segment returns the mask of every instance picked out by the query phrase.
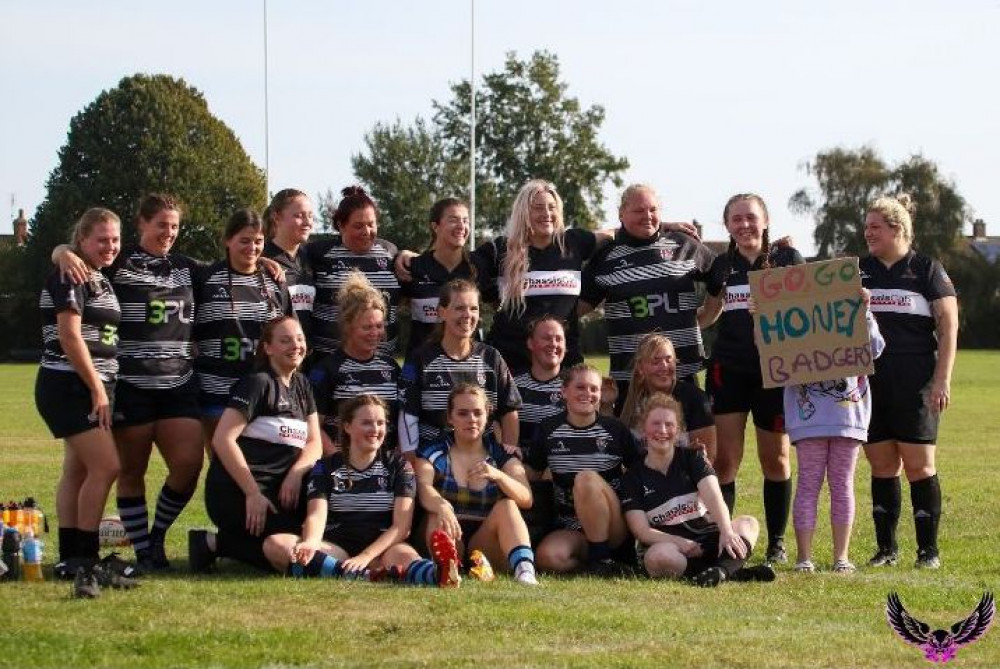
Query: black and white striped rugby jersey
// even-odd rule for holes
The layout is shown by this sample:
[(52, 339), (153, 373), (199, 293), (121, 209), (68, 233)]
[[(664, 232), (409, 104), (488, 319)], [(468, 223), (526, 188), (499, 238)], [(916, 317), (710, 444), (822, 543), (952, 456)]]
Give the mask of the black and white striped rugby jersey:
[(57, 269), (50, 274), (40, 294), (39, 306), (41, 314), (43, 346), (41, 366), (53, 370), (76, 372), (59, 343), (58, 314), (69, 309), (81, 315), (81, 334), (93, 363), (95, 370), (103, 381), (114, 381), (119, 368), (116, 356), (119, 338), (118, 329), (121, 315), (118, 300), (107, 277), (97, 271), (92, 271), (86, 283), (75, 285), (62, 281), (61, 272)]
[(308, 377), (313, 386), (318, 412), (323, 417), (322, 428), (336, 441), (339, 422), (339, 406), (343, 401), (362, 394), (369, 394), (381, 398), (388, 405), (387, 423), (385, 443), (388, 449), (393, 450), (397, 447), (398, 435), (399, 390), (400, 368), (394, 358), (383, 354), (377, 354), (369, 360), (359, 360), (351, 357), (341, 348), (334, 353), (323, 357), (309, 370)]
[(524, 462), (537, 472), (542, 472), (547, 468), (551, 470), (557, 513), (561, 518), (572, 518), (576, 516), (572, 491), (576, 475), (584, 471), (596, 471), (617, 493), (625, 468), (640, 459), (640, 449), (630, 430), (616, 418), (598, 415), (594, 423), (584, 427), (576, 427), (569, 422), (568, 415), (564, 412), (541, 423), (536, 433), (536, 437)]
[(194, 285), (206, 265), (182, 255), (170, 253), (165, 256), (152, 255), (135, 246), (125, 250), (105, 272), (109, 276), (121, 306), (122, 315), (119, 331), (119, 347), (120, 379), (140, 388), (149, 389), (166, 389), (181, 386), (189, 380), (193, 372)]
[(334, 353), (340, 346), (338, 321), (339, 309), (336, 303), (337, 293), (352, 269), (362, 272), (375, 288), (382, 292), (388, 306), (388, 316), (386, 320), (386, 340), (380, 346), (380, 351), (388, 355), (395, 355), (398, 335), (397, 311), (401, 290), (400, 285), (394, 273), (394, 260), (398, 252), (396, 245), (378, 238), (370, 250), (358, 255), (342, 244), (340, 237), (331, 240), (310, 243), (306, 247), (307, 257), (312, 268), (316, 292), (313, 306), (312, 331), (314, 349), (324, 353)]
[(383, 532), (392, 526), (394, 506), (398, 498), (416, 498), (416, 485), (413, 467), (397, 454), (380, 449), (372, 463), (365, 470), (358, 470), (350, 465), (343, 453), (339, 451), (318, 461), (307, 479), (306, 494), (308, 499), (325, 499), (329, 505), (324, 538), (331, 541), (346, 539), (357, 545), (370, 545)]
[(311, 348), (311, 326), (312, 314), (315, 297), (314, 279), (305, 246), (300, 246), (297, 253), (293, 256), (269, 239), (265, 243), (262, 255), (275, 261), (283, 269), (285, 276), (285, 283), (288, 288), (293, 308)]
[(290, 298), (286, 286), (277, 284), (265, 271), (243, 274), (231, 269), (226, 261), (219, 261), (204, 270), (204, 280), (196, 286), (194, 338), (197, 349), (195, 365), (202, 397), (207, 403), (218, 406), (226, 406), (230, 389), (237, 379), (253, 370), (254, 356), (264, 325), (278, 316), (292, 314)]
[(460, 383), (470, 383), (483, 388), (493, 409), (492, 419), (496, 419), (520, 407), (521, 399), (510, 372), (499, 352), (491, 346), (473, 341), (471, 352), (466, 358), (459, 360), (450, 357), (438, 343), (425, 345), (416, 351), (404, 364), (401, 375), (401, 384), (403, 412), (419, 419), (419, 434), (400, 434), (400, 442), (404, 452), (413, 450), (418, 446), (446, 440), (448, 394)]
[(656, 237), (646, 240), (637, 239), (620, 228), (613, 242), (600, 248), (585, 270), (581, 299), (596, 307), (603, 301), (607, 327), (611, 377), (619, 381), (629, 381), (633, 357), (642, 338), (649, 333), (658, 332), (668, 337), (674, 345), (677, 357), (677, 375), (681, 378), (690, 378), (703, 368), (704, 348), (695, 313), (700, 305), (694, 282), (707, 282), (714, 254), (708, 247), (684, 233), (661, 231)]
[(530, 371), (525, 371), (514, 378), (514, 382), (521, 397), (521, 405), (518, 411), (519, 425), (519, 444), (522, 449), (522, 453), (528, 453), (538, 427), (542, 422), (564, 411), (565, 407), (561, 391), (562, 387), (562, 378), (560, 374), (546, 381), (540, 381), (534, 377)]
[(870, 256), (860, 259), (862, 285), (871, 292), (870, 308), (878, 323), (879, 329), (886, 342), (883, 356), (936, 353), (937, 341), (932, 303), (940, 298), (957, 296), (954, 286), (941, 262), (912, 250), (891, 266), (887, 267), (875, 257)]

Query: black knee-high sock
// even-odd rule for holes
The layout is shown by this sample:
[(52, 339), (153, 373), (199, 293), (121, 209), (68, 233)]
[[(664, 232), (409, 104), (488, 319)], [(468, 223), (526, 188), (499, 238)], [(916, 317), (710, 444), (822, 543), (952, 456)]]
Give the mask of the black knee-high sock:
[(76, 557), (78, 557), (96, 561), (99, 557), (99, 552), (100, 544), (98, 531), (93, 531), (77, 530), (77, 543)]
[(151, 534), (154, 539), (161, 541), (169, 528), (184, 509), (191, 498), (192, 494), (181, 494), (164, 484), (160, 492), (157, 502), (154, 522)]
[(745, 546), (746, 554), (746, 558), (735, 558), (730, 556), (728, 552), (724, 550), (717, 562), (717, 566), (723, 570), (726, 574), (727, 579), (731, 577), (740, 569), (745, 565), (750, 556), (752, 548), (749, 542), (743, 537), (741, 537)]
[(910, 493), (918, 548), (936, 552), (938, 528), (941, 511), (941, 494), (938, 476), (936, 474), (930, 477), (910, 483)]
[(887, 478), (871, 477), (871, 490), (873, 509), (872, 511), (878, 549), (896, 552), (898, 548), (896, 537), (896, 532), (900, 515), (902, 497), (900, 477)]
[(59, 561), (64, 562), (69, 559), (77, 556), (77, 542), (78, 528), (72, 527), (58, 527), (59, 553)]
[(766, 527), (767, 527), (769, 545), (783, 540), (788, 521), (792, 497), (793, 487), (791, 478), (781, 481), (776, 481), (765, 479), (763, 489), (763, 495)]
[(720, 484), (720, 488), (722, 493), (722, 496), (731, 516), (733, 515), (735, 506), (736, 496), (736, 483), (734, 480), (733, 482)]

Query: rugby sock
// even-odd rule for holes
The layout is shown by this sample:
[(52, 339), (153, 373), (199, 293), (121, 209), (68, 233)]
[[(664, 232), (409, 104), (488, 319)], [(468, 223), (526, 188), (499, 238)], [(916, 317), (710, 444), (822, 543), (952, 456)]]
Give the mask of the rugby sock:
[(434, 586), (438, 585), (437, 568), (433, 561), (425, 559), (419, 559), (412, 562), (407, 568), (402, 580), (408, 584)]
[(896, 531), (901, 510), (902, 495), (900, 477), (887, 478), (871, 477), (871, 490), (873, 509), (873, 518), (878, 548), (882, 550), (897, 551)]
[(99, 533), (96, 529), (95, 531), (77, 530), (77, 547), (76, 556), (84, 558), (97, 560), (99, 557)]
[(534, 565), (534, 554), (531, 548), (525, 545), (520, 545), (515, 547), (509, 552), (507, 557), (509, 566), (511, 570), (516, 572), (519, 565), (523, 562), (528, 562)]
[(715, 565), (720, 568), (725, 572), (727, 579), (731, 577), (746, 564), (747, 560), (750, 556), (751, 550), (751, 545), (745, 538), (741, 536), (743, 542), (746, 550), (746, 558), (732, 558), (727, 551), (723, 550), (722, 554)]
[(71, 558), (76, 557), (78, 553), (77, 545), (78, 541), (77, 539), (79, 530), (74, 527), (58, 527), (59, 554), (59, 561), (64, 562)]
[(910, 483), (910, 493), (918, 548), (937, 552), (937, 542), (938, 526), (941, 513), (941, 494), (938, 476), (936, 474), (930, 477)]
[(593, 542), (588, 541), (588, 562), (592, 563), (601, 562), (611, 559), (611, 550), (607, 541)]
[(732, 515), (734, 510), (736, 498), (736, 482), (734, 481), (729, 483), (720, 484), (722, 496), (729, 510), (730, 515)]
[(187, 495), (176, 492), (164, 483), (157, 500), (155, 518), (152, 531), (152, 535), (162, 541), (167, 531), (186, 506), (192, 496), (191, 492)]
[(150, 541), (146, 500), (144, 496), (126, 497), (118, 496), (116, 501), (119, 514), (127, 536), (132, 546), (136, 552), (145, 551), (150, 547)]
[(289, 565), (288, 570), (288, 575), (296, 577), (337, 577), (341, 576), (341, 572), (338, 568), (338, 560), (332, 556), (317, 550), (311, 559), (306, 565), (302, 565), (296, 562)]
[(789, 517), (793, 488), (791, 478), (781, 481), (776, 481), (765, 479), (763, 487), (763, 496), (765, 515), (765, 519), (768, 535), (768, 544), (772, 545), (783, 540)]

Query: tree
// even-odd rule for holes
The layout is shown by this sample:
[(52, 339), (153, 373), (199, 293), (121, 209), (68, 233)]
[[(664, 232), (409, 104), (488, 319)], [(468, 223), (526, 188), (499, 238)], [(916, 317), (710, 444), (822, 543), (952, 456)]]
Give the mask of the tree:
[(818, 181), (819, 199), (807, 189), (800, 189), (790, 198), (789, 206), (794, 212), (814, 215), (816, 223), (814, 235), (819, 257), (826, 258), (837, 255), (864, 255), (866, 248), (863, 235), (865, 217), (868, 205), (880, 195), (907, 193), (914, 199), (914, 247), (933, 257), (943, 258), (951, 251), (968, 216), (966, 204), (953, 183), (941, 176), (935, 163), (919, 155), (915, 155), (895, 166), (889, 166), (870, 146), (854, 150), (838, 148), (820, 152), (804, 169)]
[[(379, 123), (364, 137), (366, 152), (352, 156), (352, 164), (356, 177), (366, 185), (380, 207), (379, 234), (403, 248), (415, 249), (424, 247), (429, 239), (428, 216), (432, 205), (437, 199), (468, 191), (464, 182), (468, 173), (463, 165), (447, 158), (441, 136), (429, 128), (423, 119), (417, 118), (412, 126), (406, 128), (398, 118), (393, 125)], [(320, 209), (328, 209), (327, 200), (322, 200)], [(327, 214), (331, 224), (333, 215)]]
[(119, 214), (123, 221), (123, 238), (135, 240), (134, 226), (129, 225), (142, 194), (159, 191), (175, 194), (184, 202), (186, 212), (177, 250), (205, 259), (218, 257), (221, 252), (220, 233), (232, 212), (241, 207), (263, 208), (266, 198), (264, 176), (247, 155), (234, 133), (210, 112), (202, 94), (182, 80), (168, 76), (139, 74), (121, 79), (117, 87), (103, 92), (71, 120), (67, 141), (59, 153), (59, 163), (47, 180), (47, 194), (32, 223), (28, 257), (30, 269), (39, 282), (49, 268), (48, 254), (55, 245), (66, 241), (74, 221), (90, 206), (105, 206)]
[[(597, 138), (606, 114), (601, 106), (582, 107), (578, 99), (567, 96), (568, 86), (560, 80), (557, 56), (538, 51), (526, 62), (509, 53), (503, 71), (486, 75), (476, 93), (476, 226), (495, 231), (504, 227), (517, 191), (530, 178), (544, 178), (555, 183), (565, 203), (565, 219), (569, 225), (594, 228), (603, 220), (602, 191), (608, 181), (620, 188), (628, 160), (612, 154)], [(434, 197), (446, 195), (468, 197), (470, 83), (465, 80), (451, 86), (453, 97), (448, 103), (433, 102), (435, 111), (431, 128), (420, 118), (408, 129), (398, 121), (391, 127), (379, 123), (366, 137), (366, 152), (354, 157), (355, 175), (377, 196), (385, 217), (397, 220), (392, 212), (407, 212), (424, 232), (427, 208)]]

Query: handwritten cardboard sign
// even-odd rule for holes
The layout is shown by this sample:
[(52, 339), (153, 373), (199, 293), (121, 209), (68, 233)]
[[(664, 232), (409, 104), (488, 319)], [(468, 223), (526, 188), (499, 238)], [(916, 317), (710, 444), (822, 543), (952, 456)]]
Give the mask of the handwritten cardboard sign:
[(757, 310), (753, 316), (755, 341), (759, 352), (764, 387), (768, 388), (821, 381), (874, 373), (864, 302), (860, 294), (861, 283), (857, 257), (851, 257), (749, 272), (750, 294), (756, 302)]

